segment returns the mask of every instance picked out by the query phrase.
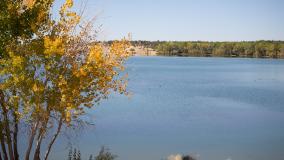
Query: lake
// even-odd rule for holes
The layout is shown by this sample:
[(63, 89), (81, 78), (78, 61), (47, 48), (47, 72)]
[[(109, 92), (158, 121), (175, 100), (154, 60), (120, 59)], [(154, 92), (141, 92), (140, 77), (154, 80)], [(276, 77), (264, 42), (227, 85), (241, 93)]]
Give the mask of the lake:
[[(91, 127), (72, 139), (74, 146), (80, 149), (83, 155), (97, 153), (103, 144), (118, 156), (117, 160), (159, 160), (173, 154), (192, 154), (202, 160), (283, 160), (284, 154), (284, 60), (260, 59), (212, 58), (152, 57), (133, 57), (127, 63), (127, 71), (129, 75), (129, 89), (133, 94), (131, 98), (119, 95), (112, 95), (108, 101), (104, 101), (90, 113), (95, 123), (95, 127)], [(56, 143), (50, 159), (60, 159), (67, 156), (68, 152), (66, 148), (67, 141), (63, 138)]]

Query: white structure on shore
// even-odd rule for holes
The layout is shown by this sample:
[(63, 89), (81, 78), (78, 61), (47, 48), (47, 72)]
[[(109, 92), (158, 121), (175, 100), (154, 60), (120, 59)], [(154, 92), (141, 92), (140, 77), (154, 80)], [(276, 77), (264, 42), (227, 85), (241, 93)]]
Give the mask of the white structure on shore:
[(182, 160), (182, 155), (178, 154), (176, 155), (171, 155), (166, 159), (169, 160)]

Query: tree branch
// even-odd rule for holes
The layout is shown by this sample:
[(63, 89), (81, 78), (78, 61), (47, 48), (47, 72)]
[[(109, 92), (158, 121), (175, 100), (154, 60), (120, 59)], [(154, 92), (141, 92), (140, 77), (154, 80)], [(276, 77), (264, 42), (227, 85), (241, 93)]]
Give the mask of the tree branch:
[(38, 120), (31, 128), (31, 132), (28, 143), (28, 147), (26, 151), (25, 158), (25, 160), (29, 160), (30, 153), (33, 145), (33, 143), (36, 133), (39, 123)]
[(57, 130), (48, 146), (44, 159), (45, 160), (47, 160), (51, 150), (52, 146), (57, 138), (61, 130), (63, 122), (63, 118), (61, 117), (59, 122)]
[(46, 133), (47, 127), (49, 122), (50, 114), (50, 110), (51, 109), (47, 108), (47, 114), (43, 116), (44, 118), (42, 119), (42, 123), (43, 123), (41, 127), (40, 126), (40, 130), (37, 140), (36, 147), (34, 156), (34, 160), (40, 160), (40, 156), (41, 146), (42, 140), (43, 140)]
[(40, 155), (41, 145), (44, 135), (45, 126), (41, 126), (40, 130), (38, 134), (36, 145), (34, 156), (34, 160), (40, 160)]

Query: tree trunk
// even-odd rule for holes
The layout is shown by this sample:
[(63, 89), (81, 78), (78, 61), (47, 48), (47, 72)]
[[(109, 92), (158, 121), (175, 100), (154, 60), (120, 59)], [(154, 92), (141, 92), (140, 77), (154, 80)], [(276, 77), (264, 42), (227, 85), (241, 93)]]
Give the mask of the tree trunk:
[(0, 160), (2, 160), (2, 155), (0, 150)]
[(7, 142), (8, 148), (10, 160), (14, 160), (14, 156), (13, 149), (12, 145), (10, 132), (9, 123), (7, 118), (4, 119), (6, 119), (5, 122), (5, 127)]
[(25, 158), (25, 160), (29, 160), (30, 153), (33, 145), (33, 143), (36, 133), (39, 123), (38, 121), (32, 126), (31, 131), (31, 132), (28, 143), (28, 147), (26, 151)]
[(41, 125), (40, 130), (37, 140), (36, 147), (34, 156), (34, 160), (40, 160), (40, 154), (41, 148), (41, 144), (43, 140), (46, 133), (47, 128), (49, 120), (50, 115), (50, 111), (51, 110), (47, 109), (47, 116), (43, 116), (47, 118), (43, 118), (42, 127)]
[(44, 134), (44, 132), (42, 128), (41, 129), (41, 130), (38, 135), (36, 146), (35, 152), (34, 155), (34, 160), (40, 160), (40, 155), (41, 145)]
[(60, 132), (62, 127), (63, 122), (63, 118), (60, 118), (60, 119), (57, 130), (48, 146), (44, 159), (45, 160), (47, 160), (50, 153), (52, 147)]
[[(5, 144), (4, 140), (4, 136), (2, 132), (3, 131), (2, 122), (0, 122), (0, 138), (2, 151), (4, 160), (8, 160), (8, 157)], [(1, 154), (1, 150), (0, 152)]]
[(19, 160), (18, 147), (18, 122), (16, 113), (15, 110), (13, 114), (14, 118), (14, 126), (13, 139), (14, 155), (14, 159), (17, 160)]
[(2, 107), (3, 114), (4, 120), (3, 126), (6, 133), (6, 140), (8, 148), (8, 149), (10, 160), (14, 160), (14, 156), (12, 144), (11, 137), (11, 133), (9, 123), (8, 113), (8, 109), (6, 107), (4, 98), (4, 94), (2, 90), (0, 90), (0, 104)]

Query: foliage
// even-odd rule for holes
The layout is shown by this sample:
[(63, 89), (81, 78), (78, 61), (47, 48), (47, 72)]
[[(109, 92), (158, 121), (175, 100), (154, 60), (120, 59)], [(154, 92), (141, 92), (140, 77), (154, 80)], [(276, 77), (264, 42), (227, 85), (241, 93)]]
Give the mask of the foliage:
[(43, 159), (47, 159), (53, 145), (63, 127), (71, 127), (79, 121), (83, 121), (81, 117), (86, 113), (86, 109), (92, 108), (102, 100), (107, 98), (113, 90), (122, 94), (127, 94), (126, 89), (126, 85), (127, 79), (126, 75), (120, 75), (124, 70), (123, 64), (129, 55), (126, 50), (129, 45), (126, 40), (116, 41), (108, 45), (96, 41), (95, 36), (92, 31), (92, 22), (83, 22), (78, 14), (72, 11), (73, 1), (67, 0), (59, 11), (60, 15), (60, 20), (52, 20), (50, 17), (50, 7), (54, 0), (20, 0), (16, 1), (6, 0), (1, 5), (1, 10), (0, 30), (1, 32), (0, 37), (1, 41), (0, 48), (1, 57), (0, 62), (0, 105), (1, 109), (0, 126), (0, 138), (2, 146), (3, 157), (8, 157), (12, 160), (20, 158), (17, 149), (17, 138), (19, 125), (24, 124), (29, 127), (27, 147), (25, 157), (28, 160), (31, 153), (34, 153), (34, 159), (41, 159), (42, 141), (47, 140), (47, 135), (54, 131), (54, 135), (47, 143), (47, 149)]
[(25, 39), (29, 39), (33, 36), (35, 32), (42, 29), (44, 23), (46, 23), (50, 17), (49, 13), (51, 5), (54, 0), (1, 0), (0, 7), (0, 57), (4, 55), (6, 45), (11, 41), (19, 40), (24, 38)]
[(196, 160), (196, 159), (189, 155), (185, 155), (187, 156), (183, 156), (182, 159), (185, 160)]
[(109, 149), (107, 149), (104, 147), (102, 147), (99, 153), (96, 157), (95, 160), (114, 160), (117, 156), (112, 154), (110, 151), (109, 153)]

